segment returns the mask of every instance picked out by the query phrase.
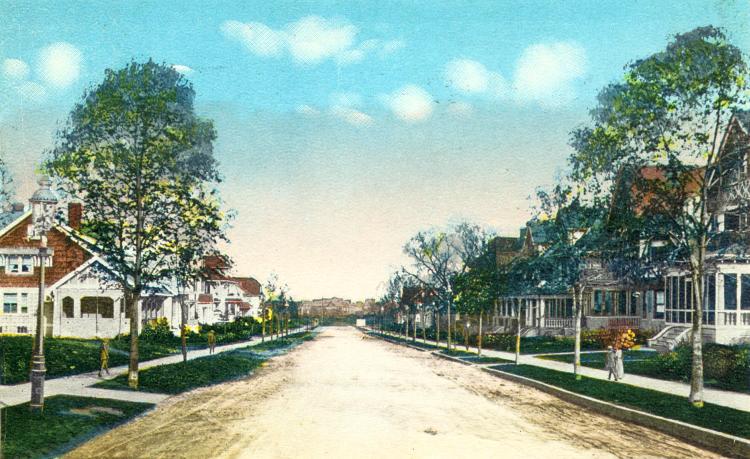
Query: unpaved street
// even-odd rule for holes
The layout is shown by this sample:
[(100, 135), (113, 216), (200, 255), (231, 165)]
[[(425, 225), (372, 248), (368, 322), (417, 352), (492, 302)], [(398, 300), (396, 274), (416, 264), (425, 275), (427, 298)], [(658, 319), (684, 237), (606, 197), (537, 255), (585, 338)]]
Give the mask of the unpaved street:
[(328, 328), (315, 340), (282, 357), (277, 358), (247, 379), (195, 391), (168, 400), (150, 414), (101, 436), (71, 453), (69, 457), (304, 458), (499, 458), (663, 457), (674, 458), (715, 456), (659, 433), (593, 414), (541, 392), (496, 378), (476, 369), (374, 339), (364, 339), (354, 328)]

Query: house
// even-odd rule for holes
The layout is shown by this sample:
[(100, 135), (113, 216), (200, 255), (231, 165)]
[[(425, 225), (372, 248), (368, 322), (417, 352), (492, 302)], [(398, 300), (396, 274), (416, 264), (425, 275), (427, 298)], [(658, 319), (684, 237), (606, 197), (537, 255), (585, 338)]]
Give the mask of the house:
[[(750, 341), (750, 221), (748, 205), (750, 201), (750, 112), (737, 112), (723, 136), (719, 153), (720, 177), (709, 189), (709, 205), (716, 215), (713, 225), (713, 237), (707, 250), (703, 313), (703, 340), (726, 344)], [(580, 283), (585, 287), (582, 302), (583, 326), (588, 329), (622, 327), (661, 330), (650, 343), (657, 348), (670, 348), (689, 336), (693, 317), (693, 281), (685, 264), (662, 260), (658, 269), (647, 269), (657, 264), (660, 254), (671, 250), (666, 238), (640, 241), (635, 262), (642, 273), (635, 279), (629, 279), (618, 273), (593, 250), (586, 256)], [(536, 291), (499, 298), (495, 321), (502, 330), (510, 331), (520, 307), (523, 334), (570, 334), (573, 326), (572, 284), (551, 296), (541, 281)], [(516, 258), (542, 253), (549, 248), (546, 231), (535, 228), (536, 222), (531, 222), (520, 234), (520, 247)], [(685, 172), (680, 191), (689, 206), (691, 193), (696, 191), (695, 179), (704, 169), (696, 168)], [(650, 166), (637, 170), (639, 180), (656, 182), (667, 179), (662, 168)], [(637, 195), (637, 202), (631, 203), (638, 213), (656, 198), (647, 192)], [(585, 238), (591, 229), (581, 227), (574, 239)], [(632, 187), (625, 183), (626, 195), (632, 194)]]
[[(53, 222), (46, 235), (48, 254), (45, 258), (45, 336), (71, 336), (84, 338), (111, 337), (130, 331), (130, 315), (124, 303), (123, 294), (114, 272), (97, 251), (96, 242), (80, 231), (83, 209), (81, 203), (69, 203), (63, 213), (67, 220)], [(42, 209), (41, 205), (52, 205), (55, 200), (48, 180), (41, 180), (39, 189), (33, 194), (28, 207), (16, 202), (7, 211), (0, 213), (0, 295), (3, 305), (0, 315), (0, 333), (31, 334), (36, 332), (39, 284), (39, 250), (41, 238), (36, 236), (32, 223), (38, 220), (42, 214), (53, 214), (54, 208)], [(251, 277), (232, 278), (227, 273), (230, 267), (228, 258), (216, 255), (205, 258), (202, 263), (202, 274), (188, 291), (180, 292), (174, 281), (146, 287), (140, 299), (140, 330), (149, 320), (167, 318), (175, 333), (179, 333), (182, 302), (188, 309), (188, 325), (231, 321), (240, 316), (260, 316), (260, 284)]]
[[(110, 337), (129, 331), (130, 319), (123, 302), (123, 295), (110, 269), (97, 253), (92, 241), (80, 232), (82, 204), (70, 203), (67, 209), (67, 223), (53, 223), (46, 235), (48, 254), (45, 258), (45, 336)], [(0, 216), (0, 296), (3, 306), (0, 316), (0, 333), (35, 333), (38, 304), (41, 237), (35, 235), (33, 224), (49, 209), (44, 209), (45, 198), (54, 197), (48, 180), (39, 181), (40, 187), (33, 195), (27, 208), (18, 202)], [(141, 301), (144, 310), (154, 304), (163, 305), (170, 300), (171, 292), (154, 290), (144, 295)]]

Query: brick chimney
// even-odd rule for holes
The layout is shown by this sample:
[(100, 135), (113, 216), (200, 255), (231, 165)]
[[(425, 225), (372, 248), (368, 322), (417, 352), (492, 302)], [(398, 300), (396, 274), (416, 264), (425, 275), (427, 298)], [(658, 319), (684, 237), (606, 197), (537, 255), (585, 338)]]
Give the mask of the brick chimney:
[(68, 224), (72, 229), (79, 230), (81, 225), (82, 215), (82, 204), (80, 203), (72, 202), (68, 204)]

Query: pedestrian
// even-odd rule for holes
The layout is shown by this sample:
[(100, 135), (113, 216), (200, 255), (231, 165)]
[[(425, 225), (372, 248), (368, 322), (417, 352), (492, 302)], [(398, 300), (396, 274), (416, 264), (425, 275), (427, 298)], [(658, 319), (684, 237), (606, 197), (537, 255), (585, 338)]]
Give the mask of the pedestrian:
[(216, 338), (214, 330), (210, 330), (207, 336), (209, 349), (209, 353), (212, 354), (214, 353), (216, 342)]
[(605, 363), (605, 368), (608, 372), (608, 380), (611, 380), (613, 376), (616, 382), (619, 379), (616, 370), (617, 366), (616, 359), (616, 353), (612, 346), (608, 346), (607, 351)]
[(615, 350), (615, 372), (616, 380), (624, 379), (624, 366), (622, 350), (618, 345)]
[(102, 371), (105, 370), (108, 376), (110, 374), (108, 366), (109, 354), (109, 339), (102, 339), (100, 345), (100, 367), (98, 375), (100, 377), (102, 377)]

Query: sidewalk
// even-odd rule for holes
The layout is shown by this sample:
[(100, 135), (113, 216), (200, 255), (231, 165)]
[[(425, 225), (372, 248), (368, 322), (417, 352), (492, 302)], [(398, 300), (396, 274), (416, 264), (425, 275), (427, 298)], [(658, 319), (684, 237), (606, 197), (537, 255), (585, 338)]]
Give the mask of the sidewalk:
[[(627, 374), (627, 366), (626, 373), (622, 383), (688, 398), (690, 387), (687, 383), (663, 380), (630, 374)], [(750, 394), (708, 388), (704, 388), (704, 401), (718, 405), (744, 411), (750, 411)], [(535, 354), (521, 354), (519, 358), (519, 364), (525, 364), (569, 373), (573, 372), (572, 364), (537, 358)], [(607, 380), (607, 372), (603, 370), (581, 366), (580, 374), (591, 378)], [(515, 353), (492, 350), (482, 348), (482, 356), (497, 357), (514, 361)], [(403, 339), (403, 335), (392, 333), (385, 334)], [(462, 350), (467, 349), (462, 345), (457, 345), (455, 349)], [(476, 352), (478, 348), (470, 346), (468, 350)], [(436, 342), (428, 339), (427, 344), (436, 345)], [(440, 342), (440, 347), (444, 348), (448, 345), (444, 342)], [(380, 333), (377, 329), (367, 328), (376, 333)], [(419, 337), (417, 343), (423, 342)]]
[[(96, 371), (52, 379), (45, 381), (44, 392), (45, 397), (64, 394), (70, 395), (121, 400), (156, 404), (170, 396), (166, 394), (150, 393), (134, 391), (126, 391), (103, 389), (89, 387), (97, 382), (107, 379), (112, 379), (128, 370), (128, 365), (110, 368), (110, 374), (99, 378)], [(28, 402), (31, 394), (31, 382), (14, 385), (0, 385), (0, 406), (10, 406)], [(182, 353), (139, 363), (139, 371), (160, 365), (182, 362)], [(215, 354), (245, 347), (257, 345), (261, 343), (260, 337), (254, 337), (250, 340), (215, 347)], [(208, 348), (189, 351), (187, 356), (188, 360), (210, 355)], [(305, 330), (304, 326), (289, 331), (289, 334), (297, 333)], [(273, 340), (270, 336), (266, 340)]]

